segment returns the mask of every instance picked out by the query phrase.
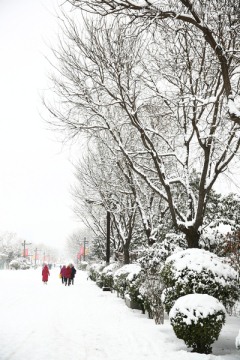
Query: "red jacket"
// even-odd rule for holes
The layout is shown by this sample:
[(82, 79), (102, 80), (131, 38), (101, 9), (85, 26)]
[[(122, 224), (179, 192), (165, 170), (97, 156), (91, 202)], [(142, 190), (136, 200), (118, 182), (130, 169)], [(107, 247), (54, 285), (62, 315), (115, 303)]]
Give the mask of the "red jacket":
[(48, 277), (50, 274), (49, 270), (47, 265), (45, 265), (42, 270), (42, 281), (46, 282), (47, 280), (48, 282)]
[(65, 272), (65, 278), (71, 278), (71, 267), (69, 266), (67, 266)]
[(61, 274), (63, 278), (65, 278), (66, 268), (65, 264), (61, 269), (60, 274)]

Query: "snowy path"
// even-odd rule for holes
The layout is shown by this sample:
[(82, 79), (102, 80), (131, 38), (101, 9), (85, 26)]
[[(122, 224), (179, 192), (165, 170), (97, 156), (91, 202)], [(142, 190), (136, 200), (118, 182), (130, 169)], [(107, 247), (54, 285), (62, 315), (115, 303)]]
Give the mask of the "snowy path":
[(157, 326), (139, 311), (130, 309), (125, 306), (123, 301), (114, 294), (102, 291), (90, 280), (86, 280), (86, 273), (78, 271), (74, 286), (66, 287), (62, 285), (58, 275), (58, 269), (52, 270), (48, 285), (42, 285), (40, 270), (14, 271), (0, 271), (1, 290), (0, 303), (0, 360), (154, 360), (200, 360), (217, 359), (232, 360), (239, 359), (239, 353), (234, 348), (233, 340), (238, 331), (235, 322), (225, 328), (225, 348), (223, 352), (221, 340), (214, 352), (219, 356), (194, 354), (188, 352), (183, 342), (176, 338), (167, 320), (163, 326)]

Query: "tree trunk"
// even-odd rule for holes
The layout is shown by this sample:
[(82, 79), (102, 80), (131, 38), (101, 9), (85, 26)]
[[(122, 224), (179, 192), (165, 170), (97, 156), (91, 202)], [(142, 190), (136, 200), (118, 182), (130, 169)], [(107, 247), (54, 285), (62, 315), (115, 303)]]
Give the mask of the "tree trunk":
[(186, 240), (188, 245), (188, 248), (199, 248), (199, 246), (200, 232), (192, 227), (190, 228), (185, 229)]
[(123, 248), (123, 253), (124, 257), (123, 261), (124, 259), (124, 264), (128, 264), (130, 263), (130, 259), (129, 248), (128, 244), (125, 244)]

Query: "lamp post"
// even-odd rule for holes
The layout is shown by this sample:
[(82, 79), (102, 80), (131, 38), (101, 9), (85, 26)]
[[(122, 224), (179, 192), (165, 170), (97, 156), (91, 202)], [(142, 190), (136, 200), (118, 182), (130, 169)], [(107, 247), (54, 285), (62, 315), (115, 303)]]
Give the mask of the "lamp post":
[(110, 222), (111, 218), (110, 217), (110, 212), (111, 211), (107, 210), (107, 226), (106, 243), (106, 265), (109, 265), (110, 261)]
[[(111, 222), (110, 212), (111, 211), (107, 210), (107, 217), (106, 240), (106, 265), (109, 265), (110, 261), (110, 220)], [(104, 207), (104, 206), (103, 202), (99, 202), (89, 199), (85, 199), (85, 201), (89, 204), (96, 204)], [(85, 250), (84, 253), (85, 255)]]

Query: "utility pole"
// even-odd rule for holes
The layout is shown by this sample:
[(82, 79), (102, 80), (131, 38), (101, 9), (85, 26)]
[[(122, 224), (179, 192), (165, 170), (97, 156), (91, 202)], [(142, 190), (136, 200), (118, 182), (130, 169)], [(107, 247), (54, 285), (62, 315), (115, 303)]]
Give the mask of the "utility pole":
[(31, 243), (26, 243), (26, 240), (24, 240), (22, 244), (23, 246), (23, 256), (25, 259), (26, 255), (26, 245), (31, 245)]

